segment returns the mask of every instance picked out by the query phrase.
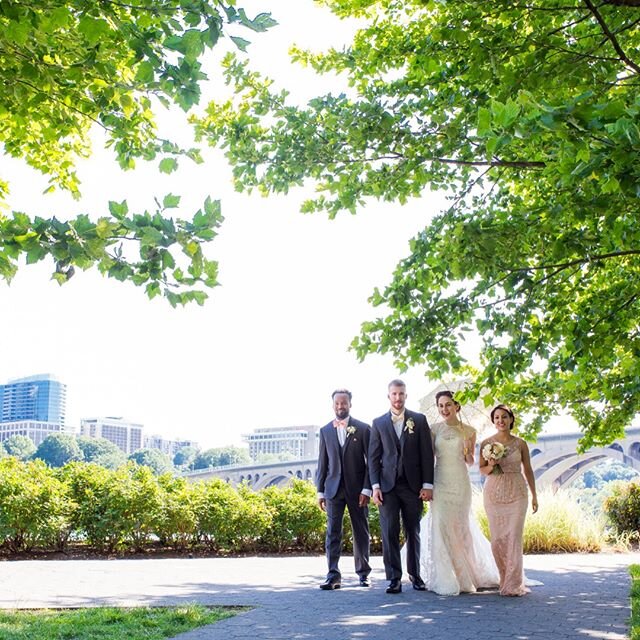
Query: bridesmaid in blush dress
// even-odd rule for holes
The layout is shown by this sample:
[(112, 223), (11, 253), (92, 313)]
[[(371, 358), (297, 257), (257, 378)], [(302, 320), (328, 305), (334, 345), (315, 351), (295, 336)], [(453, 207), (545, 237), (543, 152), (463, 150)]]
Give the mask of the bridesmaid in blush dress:
[(532, 496), (532, 512), (536, 513), (538, 506), (534, 476), (530, 461), (529, 451), (526, 443), (511, 433), (515, 422), (514, 412), (507, 405), (499, 404), (491, 411), (491, 420), (497, 432), (483, 442), (480, 449), (480, 472), (487, 477), (483, 492), (484, 504), (488, 517), (491, 536), (491, 547), (500, 575), (500, 594), (506, 596), (520, 596), (530, 592), (525, 583), (523, 568), (523, 531), (528, 502), (527, 483)]

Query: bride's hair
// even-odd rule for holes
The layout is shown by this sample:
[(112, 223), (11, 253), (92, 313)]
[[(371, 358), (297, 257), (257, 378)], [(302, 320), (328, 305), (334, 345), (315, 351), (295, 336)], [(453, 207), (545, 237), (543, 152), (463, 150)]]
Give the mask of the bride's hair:
[(445, 390), (438, 392), (435, 397), (436, 405), (437, 405), (440, 398), (443, 397), (449, 397), (454, 403), (457, 409), (460, 410), (461, 406), (459, 402), (455, 399), (452, 392), (448, 390)]

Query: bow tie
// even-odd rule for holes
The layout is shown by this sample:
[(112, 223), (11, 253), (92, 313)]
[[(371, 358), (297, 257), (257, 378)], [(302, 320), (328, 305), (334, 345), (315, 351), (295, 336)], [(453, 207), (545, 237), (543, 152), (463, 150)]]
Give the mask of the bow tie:
[(405, 416), (404, 412), (400, 414), (396, 414), (392, 412), (391, 413), (391, 419), (393, 423), (398, 423), (396, 422), (404, 421), (404, 416)]
[(333, 424), (335, 428), (346, 428), (348, 424), (348, 420), (347, 419), (341, 420), (337, 420), (337, 419), (333, 421)]

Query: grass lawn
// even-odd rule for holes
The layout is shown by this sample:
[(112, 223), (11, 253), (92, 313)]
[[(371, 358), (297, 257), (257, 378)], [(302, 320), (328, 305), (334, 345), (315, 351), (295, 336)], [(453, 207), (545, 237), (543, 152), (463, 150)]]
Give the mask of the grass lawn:
[(631, 593), (631, 611), (632, 611), (630, 623), (630, 636), (631, 640), (640, 640), (640, 565), (630, 565), (630, 572), (632, 580)]
[(96, 608), (55, 610), (49, 609), (0, 611), (0, 639), (5, 640), (97, 640), (159, 640), (173, 637), (183, 632), (230, 617), (243, 610), (242, 608), (209, 608), (197, 605), (189, 605), (180, 607), (134, 608)]

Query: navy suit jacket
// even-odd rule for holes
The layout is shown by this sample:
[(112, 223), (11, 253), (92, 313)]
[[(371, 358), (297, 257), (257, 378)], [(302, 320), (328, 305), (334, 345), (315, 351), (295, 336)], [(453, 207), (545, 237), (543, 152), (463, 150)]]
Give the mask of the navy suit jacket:
[(362, 489), (371, 489), (369, 478), (367, 456), (370, 438), (370, 426), (349, 416), (348, 428), (355, 427), (355, 433), (347, 432), (344, 447), (340, 446), (336, 428), (333, 425), (333, 421), (322, 427), (319, 433), (319, 454), (316, 481), (317, 490), (328, 499), (333, 499), (339, 491), (342, 482), (347, 499), (354, 499), (361, 493)]
[(405, 478), (411, 489), (418, 494), (424, 483), (433, 484), (434, 478), (434, 459), (431, 435), (426, 417), (422, 414), (405, 409), (404, 424), (400, 440), (398, 440), (389, 412), (375, 419), (372, 424), (369, 451), (369, 470), (371, 485), (378, 484), (383, 493), (392, 490), (395, 486), (400, 464)]

